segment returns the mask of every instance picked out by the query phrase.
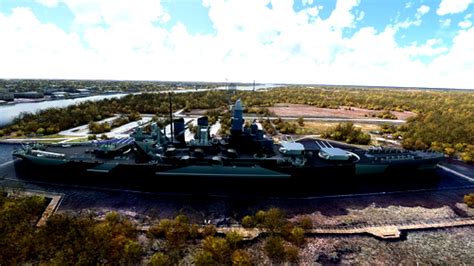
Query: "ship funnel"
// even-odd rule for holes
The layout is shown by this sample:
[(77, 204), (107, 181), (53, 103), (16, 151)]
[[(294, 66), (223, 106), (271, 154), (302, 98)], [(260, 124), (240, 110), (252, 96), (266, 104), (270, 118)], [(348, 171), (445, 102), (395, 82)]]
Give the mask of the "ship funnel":
[(256, 123), (252, 123), (254, 124), (251, 124), (250, 128), (251, 130), (251, 134), (252, 134), (256, 135), (258, 132), (258, 127)]
[(208, 145), (209, 143), (209, 123), (208, 118), (209, 117), (205, 116), (197, 119), (197, 124), (198, 128), (197, 133), (197, 139), (198, 139), (200, 144), (203, 145)]
[(243, 126), (244, 122), (243, 115), (243, 107), (240, 99), (238, 99), (235, 104), (233, 108), (233, 114), (231, 128), (231, 134), (237, 134), (242, 133)]
[(203, 117), (199, 117), (197, 120), (197, 125), (200, 126), (207, 126), (209, 125), (208, 118), (209, 117), (205, 116)]
[(185, 125), (183, 117), (178, 119), (176, 119), (173, 121), (174, 129), (174, 134), (175, 140), (181, 143), (185, 143)]

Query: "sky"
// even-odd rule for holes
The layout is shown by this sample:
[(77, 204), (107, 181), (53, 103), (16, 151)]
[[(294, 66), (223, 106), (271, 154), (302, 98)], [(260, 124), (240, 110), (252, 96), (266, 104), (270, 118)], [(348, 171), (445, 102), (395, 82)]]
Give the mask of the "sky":
[(83, 79), (147, 80), (237, 82), (319, 84), (389, 86), (474, 89), (474, 0), (275, 0), (11, 0), (0, 0), (0, 78)]

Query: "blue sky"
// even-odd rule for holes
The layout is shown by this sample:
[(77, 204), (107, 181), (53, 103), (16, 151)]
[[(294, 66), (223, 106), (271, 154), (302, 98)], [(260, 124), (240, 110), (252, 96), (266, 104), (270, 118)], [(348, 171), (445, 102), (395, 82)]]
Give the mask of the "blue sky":
[(334, 84), (474, 88), (474, 83), (470, 77), (474, 71), (474, 0), (418, 0), (408, 1), (386, 0), (293, 0), (135, 0), (0, 0), (0, 59), (0, 78), (136, 79), (161, 80), (243, 81)]

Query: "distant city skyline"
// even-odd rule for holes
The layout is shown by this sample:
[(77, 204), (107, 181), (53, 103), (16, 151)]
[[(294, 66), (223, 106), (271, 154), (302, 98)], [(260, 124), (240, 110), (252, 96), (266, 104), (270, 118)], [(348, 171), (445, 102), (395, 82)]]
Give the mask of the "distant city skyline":
[(83, 79), (204, 81), (221, 82), (231, 81), (235, 82), (284, 83), (450, 88), (474, 88), (474, 0), (424, 0), (402, 1), (352, 0), (277, 0), (161, 0), (0, 0), (0, 78)]

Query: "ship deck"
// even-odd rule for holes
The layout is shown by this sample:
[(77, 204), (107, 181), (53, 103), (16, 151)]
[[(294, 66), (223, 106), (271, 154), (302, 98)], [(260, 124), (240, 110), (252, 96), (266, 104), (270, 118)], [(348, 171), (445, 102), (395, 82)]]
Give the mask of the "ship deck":
[[(112, 156), (108, 157), (98, 156), (92, 152), (102, 143), (89, 143), (66, 145), (47, 145), (44, 150), (52, 153), (64, 154), (66, 159), (76, 162), (116, 163), (131, 164), (137, 164), (138, 161), (147, 164), (147, 160), (142, 158), (139, 151), (135, 149), (133, 143), (125, 143), (131, 147), (129, 151), (118, 156)], [(223, 151), (211, 154), (206, 154), (201, 158), (197, 158), (193, 157), (189, 149), (178, 149), (174, 157), (173, 165), (178, 160), (189, 155), (189, 160), (195, 163), (211, 164), (220, 163), (224, 164), (255, 165), (256, 163), (270, 165), (275, 164), (285, 158), (278, 150), (281, 145), (275, 144), (273, 154), (264, 158), (256, 158), (254, 154), (239, 153), (236, 158), (226, 157)], [(313, 152), (312, 156), (306, 157), (307, 161), (304, 167), (320, 167), (333, 166), (342, 161), (331, 161), (320, 158), (318, 155), (321, 146), (325, 145), (330, 147), (339, 148), (354, 153), (360, 158), (358, 163), (374, 163), (374, 157), (370, 158), (366, 154), (367, 150), (355, 146), (329, 140), (310, 138), (298, 140), (304, 146), (305, 152)], [(422, 154), (411, 152), (405, 154), (412, 154), (419, 158), (430, 158), (430, 153)], [(348, 165), (352, 162), (346, 162)], [(385, 156), (381, 153), (380, 156)], [(398, 156), (398, 154), (393, 155)]]

